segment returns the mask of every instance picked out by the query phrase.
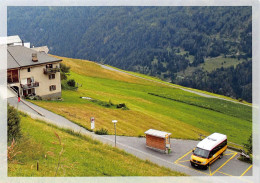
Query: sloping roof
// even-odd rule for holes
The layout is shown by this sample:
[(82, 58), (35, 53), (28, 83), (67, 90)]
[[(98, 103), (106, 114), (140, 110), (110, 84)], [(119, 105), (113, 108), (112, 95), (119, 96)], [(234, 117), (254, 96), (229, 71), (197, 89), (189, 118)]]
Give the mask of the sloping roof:
[(9, 69), (14, 68), (18, 68), (21, 66), (17, 63), (19, 62), (16, 62), (16, 61), (8, 51), (7, 54), (7, 68)]
[(198, 143), (197, 147), (202, 148), (200, 149), (211, 150), (216, 146), (222, 142), (227, 139), (227, 136), (219, 133), (214, 133), (204, 139), (200, 142)]
[(22, 41), (18, 35), (14, 35), (16, 36), (1, 37), (0, 40), (0, 44), (8, 44), (17, 43), (21, 43)]
[[(24, 47), (25, 46), (8, 46), (7, 48), (8, 52), (7, 61), (7, 67), (8, 69), (20, 67), (36, 65), (52, 62), (62, 61), (63, 60), (50, 56), (44, 52), (38, 52), (32, 49)], [(33, 53), (37, 53), (38, 62), (33, 62), (32, 59), (32, 55)]]
[(150, 129), (146, 131), (145, 134), (158, 137), (163, 138), (167, 137), (166, 136), (166, 135), (170, 136), (172, 134), (170, 133), (161, 131), (152, 129)]
[(43, 46), (39, 47), (30, 48), (32, 49), (39, 52), (43, 52), (48, 53), (49, 52), (49, 48), (46, 46)]

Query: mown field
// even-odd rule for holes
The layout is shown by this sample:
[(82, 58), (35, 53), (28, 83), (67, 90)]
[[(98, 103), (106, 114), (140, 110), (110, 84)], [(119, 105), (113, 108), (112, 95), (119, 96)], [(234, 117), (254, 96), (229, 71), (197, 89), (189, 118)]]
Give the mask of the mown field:
[[(86, 128), (90, 128), (90, 117), (95, 117), (96, 121), (96, 130), (103, 128), (107, 129), (110, 135), (114, 133), (114, 127), (111, 121), (115, 119), (118, 120), (117, 131), (117, 135), (136, 136), (144, 135), (145, 131), (151, 128), (171, 132), (173, 138), (192, 139), (197, 139), (200, 134), (209, 135), (210, 133), (217, 132), (227, 134), (229, 141), (241, 144), (246, 142), (252, 130), (252, 107), (212, 98), (207, 98), (175, 88), (167, 86), (154, 82), (134, 77), (126, 74), (104, 69), (100, 66), (92, 62), (60, 57), (63, 59), (63, 63), (71, 67), (71, 74), (68, 78), (73, 78), (80, 86), (77, 91), (63, 90), (62, 95), (63, 101), (32, 101), (36, 104), (63, 116)], [(117, 109), (112, 107), (110, 108), (79, 97), (89, 97), (103, 102), (116, 104), (125, 103), (129, 110)]]
[[(20, 152), (12, 159), (14, 160), (8, 162), (8, 176), (29, 176), (51, 176), (103, 176), (181, 176), (185, 174), (172, 171), (169, 169), (159, 166), (148, 161), (141, 160), (123, 151), (108, 145), (105, 145), (97, 141), (85, 136), (81, 136), (77, 134), (48, 125), (44, 122), (33, 119), (23, 114), (21, 115), (21, 128), (23, 136), (16, 144), (13, 154)], [(38, 163), (38, 171), (37, 168), (37, 161)]]

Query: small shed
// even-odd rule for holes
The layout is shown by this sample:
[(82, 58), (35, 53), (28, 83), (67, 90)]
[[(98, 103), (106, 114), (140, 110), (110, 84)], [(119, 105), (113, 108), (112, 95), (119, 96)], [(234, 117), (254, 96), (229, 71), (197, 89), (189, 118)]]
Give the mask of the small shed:
[(164, 152), (169, 153), (170, 148), (170, 137), (171, 133), (160, 131), (158, 130), (150, 129), (145, 132), (146, 136), (146, 146), (150, 148), (162, 151), (166, 151)]

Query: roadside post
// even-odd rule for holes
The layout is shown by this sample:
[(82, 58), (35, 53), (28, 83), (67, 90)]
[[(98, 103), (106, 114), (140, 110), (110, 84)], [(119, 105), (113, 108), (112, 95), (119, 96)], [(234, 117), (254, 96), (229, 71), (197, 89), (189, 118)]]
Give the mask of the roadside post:
[(171, 151), (170, 142), (169, 134), (166, 134), (165, 137), (166, 149), (166, 153), (170, 154)]
[(95, 127), (95, 118), (93, 117), (91, 117), (90, 121), (91, 119), (91, 129), (92, 131)]
[(115, 148), (116, 146), (116, 126), (117, 120), (112, 120), (112, 123), (114, 123), (115, 133)]

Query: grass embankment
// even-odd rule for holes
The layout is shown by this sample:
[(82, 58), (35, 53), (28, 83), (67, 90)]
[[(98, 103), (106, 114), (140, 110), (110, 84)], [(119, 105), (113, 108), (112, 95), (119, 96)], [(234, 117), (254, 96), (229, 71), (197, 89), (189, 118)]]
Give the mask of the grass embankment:
[[(178, 85), (161, 80), (158, 78), (152, 76), (148, 76), (143, 74), (130, 71), (126, 71), (112, 66), (106, 65), (107, 66), (124, 72), (127, 73), (150, 80), (151, 81), (163, 83), (165, 85), (170, 85), (177, 88), (186, 89), (208, 95), (220, 98), (230, 100), (228, 101), (233, 101), (239, 103), (243, 103), (252, 106), (252, 104), (245, 101), (240, 101), (236, 99), (222, 95), (221, 95), (214, 93), (197, 89), (186, 87), (179, 85)], [(187, 73), (187, 75), (193, 74), (191, 73), (194, 72), (196, 68), (194, 67), (188, 67), (186, 71), (184, 73), (182, 72), (178, 73), (178, 75), (184, 76), (182, 75)], [(205, 62), (206, 65), (210, 65), (212, 66), (215, 63), (211, 61), (215, 60), (213, 58), (212, 60), (208, 61)], [(237, 61), (237, 59), (229, 58), (227, 59), (231, 59), (233, 61), (232, 64), (235, 61)], [(222, 67), (211, 67), (211, 69), (221, 68)], [(215, 65), (217, 66), (219, 65), (219, 60), (217, 60), (218, 64)], [(232, 65), (229, 61), (227, 65)], [(236, 63), (235, 66), (239, 63)], [(211, 66), (206, 66), (206, 67), (210, 67)], [(220, 59), (221, 61), (221, 58)]]
[[(23, 136), (17, 143), (15, 150), (17, 152), (21, 151), (21, 153), (16, 155), (14, 161), (8, 163), (8, 176), (55, 176), (58, 164), (59, 154), (63, 146), (63, 150), (60, 157), (60, 164), (57, 172), (57, 176), (180, 176), (185, 174), (172, 171), (169, 169), (159, 166), (148, 161), (141, 160), (123, 151), (108, 145), (103, 144), (86, 136), (82, 136), (48, 125), (44, 122), (33, 119), (25, 115), (21, 115), (21, 128)], [(55, 134), (56, 133), (62, 141), (60, 146), (59, 140)], [(37, 172), (37, 161), (40, 169)]]
[[(63, 91), (62, 94), (63, 101), (34, 101), (34, 103), (48, 109), (69, 119), (87, 128), (90, 128), (90, 117), (95, 117), (96, 121), (96, 129), (106, 128), (110, 134), (113, 134), (114, 128), (111, 121), (114, 119), (118, 120), (117, 129), (117, 135), (135, 136), (144, 135), (145, 131), (151, 128), (171, 132), (173, 138), (192, 139), (197, 139), (200, 134), (209, 135), (210, 133), (217, 132), (227, 134), (229, 140), (235, 143), (241, 144), (246, 142), (252, 130), (252, 108), (247, 106), (217, 99), (204, 97), (158, 83), (134, 77), (127, 74), (104, 69), (100, 66), (92, 62), (66, 58), (61, 57), (66, 65), (71, 66), (71, 73), (70, 77), (83, 86), (79, 87), (77, 91)], [(125, 103), (130, 110), (115, 109), (102, 106), (81, 98), (83, 96), (107, 102), (111, 101), (114, 104)], [(156, 95), (148, 94), (151, 93)]]

